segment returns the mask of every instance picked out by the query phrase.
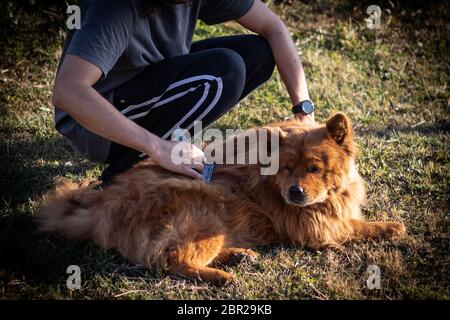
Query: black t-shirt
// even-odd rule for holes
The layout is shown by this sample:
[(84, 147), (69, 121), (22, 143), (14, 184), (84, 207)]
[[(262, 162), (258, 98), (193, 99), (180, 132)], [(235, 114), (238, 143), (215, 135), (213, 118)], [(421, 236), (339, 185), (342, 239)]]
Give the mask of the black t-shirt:
[[(146, 67), (167, 58), (189, 53), (197, 18), (208, 24), (216, 24), (237, 19), (249, 11), (255, 0), (193, 0), (185, 4), (173, 4), (163, 9), (158, 15), (143, 16), (141, 8), (142, 0), (92, 0), (81, 2), (81, 10), (82, 14), (81, 29), (70, 32), (65, 44), (61, 60), (68, 54), (79, 56), (97, 66), (103, 73), (102, 77), (93, 87), (104, 96), (108, 98), (114, 88), (133, 78)], [(56, 107), (55, 114), (56, 129), (68, 138), (72, 145), (80, 152), (90, 159), (101, 162), (105, 160), (109, 151), (109, 142), (80, 127), (73, 119), (61, 110)]]

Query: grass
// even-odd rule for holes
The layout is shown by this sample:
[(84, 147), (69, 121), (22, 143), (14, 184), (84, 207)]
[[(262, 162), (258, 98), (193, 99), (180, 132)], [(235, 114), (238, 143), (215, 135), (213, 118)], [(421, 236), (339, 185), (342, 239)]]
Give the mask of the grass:
[[(51, 89), (64, 35), (62, 11), (52, 7), (31, 13), (8, 4), (9, 24), (2, 31), (0, 74), (0, 189), (0, 298), (67, 299), (236, 299), (449, 299), (449, 175), (449, 72), (448, 5), (429, 2), (424, 9), (387, 2), (383, 5), (382, 28), (376, 31), (367, 29), (364, 21), (366, 8), (360, 4), (353, 6), (351, 1), (315, 1), (311, 4), (297, 3), (272, 6), (287, 23), (302, 55), (313, 99), (317, 106), (316, 119), (323, 120), (337, 110), (347, 112), (354, 122), (360, 146), (359, 168), (366, 181), (368, 197), (364, 212), (368, 219), (401, 221), (406, 224), (408, 236), (402, 240), (354, 243), (347, 246), (345, 252), (300, 250), (288, 247), (272, 247), (258, 248), (262, 255), (258, 262), (229, 269), (240, 279), (236, 284), (222, 288), (172, 278), (132, 265), (112, 251), (106, 252), (88, 243), (70, 242), (61, 237), (36, 234), (31, 218), (39, 204), (39, 197), (53, 186), (55, 177), (62, 176), (75, 180), (98, 176), (102, 167), (85, 160), (73, 152), (67, 142), (53, 128), (53, 109), (50, 102)], [(279, 77), (276, 73), (273, 78), (216, 123), (219, 128), (246, 128), (286, 118), (290, 115), (288, 97)], [(200, 23), (195, 39), (243, 32), (235, 23), (212, 27)], [(82, 290), (69, 291), (66, 286), (66, 267), (74, 263), (82, 268)], [(366, 288), (367, 266), (377, 264), (381, 270), (381, 291)]]

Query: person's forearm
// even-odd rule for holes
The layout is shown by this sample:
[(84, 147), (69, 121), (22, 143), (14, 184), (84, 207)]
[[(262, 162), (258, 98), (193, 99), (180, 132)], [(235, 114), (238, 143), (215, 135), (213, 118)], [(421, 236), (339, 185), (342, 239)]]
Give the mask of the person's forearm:
[(300, 58), (294, 43), (286, 26), (280, 21), (278, 25), (271, 29), (269, 33), (264, 35), (271, 46), (275, 62), (288, 91), (292, 104), (295, 105), (304, 100), (310, 100), (305, 75)]
[(155, 148), (155, 143), (159, 138), (125, 117), (93, 88), (83, 84), (77, 86), (65, 87), (55, 86), (52, 100), (53, 104), (65, 111), (84, 127), (94, 133), (107, 139), (140, 151), (148, 154), (153, 152)]
[[(305, 74), (301, 63), (299, 55), (288, 30), (284, 23), (260, 0), (256, 0), (250, 10), (243, 16), (237, 20), (242, 26), (264, 37), (269, 43), (277, 66), (283, 81), (288, 91), (292, 104), (295, 105), (304, 100), (310, 100), (307, 87)], [(303, 115), (301, 112), (295, 115), (299, 118), (313, 119), (312, 117)]]

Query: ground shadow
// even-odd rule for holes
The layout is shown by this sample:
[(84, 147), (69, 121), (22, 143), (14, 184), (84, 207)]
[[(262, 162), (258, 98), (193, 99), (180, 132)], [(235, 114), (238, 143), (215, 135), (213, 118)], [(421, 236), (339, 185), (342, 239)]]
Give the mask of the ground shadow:
[(0, 180), (0, 196), (1, 200), (0, 211), (0, 281), (7, 282), (13, 278), (27, 280), (34, 279), (40, 282), (53, 282), (67, 277), (66, 272), (67, 266), (72, 264), (83, 265), (89, 264), (89, 270), (95, 270), (95, 265), (100, 263), (99, 256), (109, 258), (94, 246), (90, 245), (75, 243), (56, 236), (41, 235), (36, 232), (36, 227), (32, 220), (32, 215), (41, 195), (49, 189), (53, 187), (55, 178), (62, 176), (85, 176), (87, 170), (91, 169), (96, 165), (83, 159), (73, 151), (68, 143), (62, 137), (46, 138), (34, 137), (26, 141), (10, 142), (3, 142), (0, 146), (0, 166), (2, 173)]
[(4, 204), (15, 207), (37, 196), (54, 185), (54, 181), (56, 177), (65, 176), (85, 176), (86, 172), (98, 165), (84, 159), (73, 150), (65, 139), (61, 137), (48, 138), (36, 137), (32, 137), (24, 141), (7, 141), (0, 144), (0, 167), (2, 171), (2, 175), (0, 178), (0, 195)]

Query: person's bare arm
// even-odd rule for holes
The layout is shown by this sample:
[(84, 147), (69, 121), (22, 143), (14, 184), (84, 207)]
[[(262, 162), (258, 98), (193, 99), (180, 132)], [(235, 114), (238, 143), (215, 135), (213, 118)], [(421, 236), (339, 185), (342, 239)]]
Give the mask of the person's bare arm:
[[(310, 100), (305, 75), (299, 55), (287, 28), (280, 18), (276, 15), (264, 4), (260, 0), (256, 0), (252, 8), (242, 17), (236, 21), (247, 29), (264, 37), (268, 42), (271, 47), (277, 67), (288, 91), (292, 104), (295, 105), (304, 100)], [(305, 116), (301, 114), (296, 114), (297, 117), (303, 120), (311, 120), (309, 119), (303, 119)]]
[(93, 64), (79, 57), (67, 54), (57, 75), (53, 91), (52, 103), (70, 115), (81, 125), (92, 132), (107, 139), (150, 155), (155, 162), (166, 169), (193, 177), (201, 178), (200, 174), (194, 170), (203, 171), (203, 165), (199, 163), (203, 157), (203, 152), (193, 145), (191, 149), (191, 158), (196, 159), (197, 164), (189, 165), (176, 165), (171, 160), (171, 151), (175, 142), (163, 140), (138, 125), (124, 116), (92, 87), (100, 78), (102, 74), (101, 70)]

